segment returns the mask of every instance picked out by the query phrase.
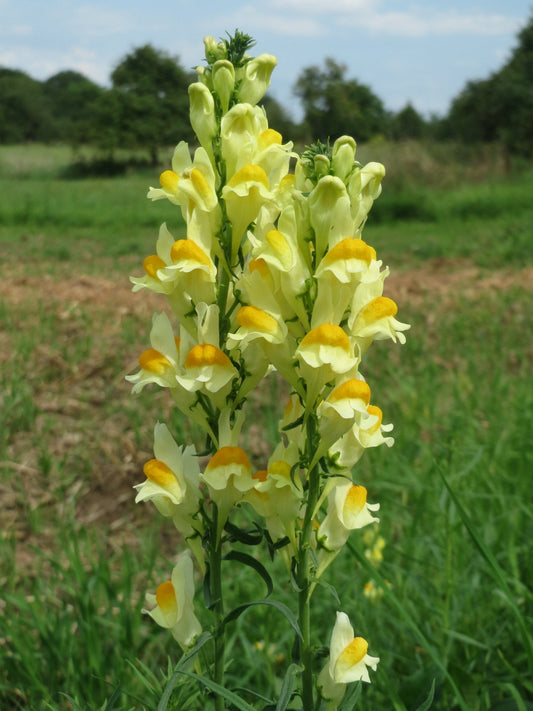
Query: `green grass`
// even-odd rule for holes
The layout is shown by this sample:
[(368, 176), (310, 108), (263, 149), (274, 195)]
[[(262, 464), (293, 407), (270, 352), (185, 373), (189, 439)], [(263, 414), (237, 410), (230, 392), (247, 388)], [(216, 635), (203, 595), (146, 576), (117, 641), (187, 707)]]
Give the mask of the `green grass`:
[[(507, 277), (530, 265), (532, 173), (475, 183), (436, 179), (430, 186), (415, 173), (400, 180), (394, 172), (362, 235), (392, 268), (391, 284), (407, 272), (409, 289), (399, 288), (400, 319), (413, 324), (405, 347), (376, 342), (362, 367), (372, 387), (372, 399), (395, 425), (396, 446), (365, 452), (355, 477), (368, 488), (369, 500), (381, 502), (379, 534), (386, 540), (383, 563), (374, 571), (365, 560), (362, 536), (357, 534), (325, 576), (341, 599), (326, 585), (316, 588), (314, 614), (317, 645), (327, 645), (335, 610), (342, 608), (381, 661), (372, 684), (365, 687), (355, 708), (416, 711), (433, 690), (435, 711), (529, 711), (533, 706), (533, 671), (528, 653), (533, 619), (533, 505), (531, 493), (533, 405), (532, 382), (533, 289), (525, 283), (512, 285)], [(146, 343), (151, 313), (140, 293), (131, 304), (100, 291), (109, 284), (123, 284), (153, 249), (159, 222), (166, 218), (177, 233), (183, 227), (178, 208), (144, 200), (145, 190), (158, 176), (140, 173), (110, 178), (64, 179), (68, 155), (59, 148), (17, 149), (0, 148), (0, 240), (3, 297), (0, 303), (0, 490), (0, 708), (5, 709), (155, 709), (180, 653), (170, 636), (140, 613), (145, 593), (168, 576), (180, 546), (172, 530), (146, 506), (135, 506), (132, 486), (142, 480), (142, 465), (151, 455), (153, 423), (167, 416), (179, 441), (188, 442), (192, 430), (180, 415), (170, 414), (166, 394), (148, 390), (133, 398), (123, 380)], [(292, 635), (279, 611), (252, 607), (231, 626), (228, 677), (234, 688), (248, 686), (276, 699), (291, 653)], [(245, 438), (255, 462), (262, 461), (264, 442), (272, 439), (284, 389), (273, 378), (265, 386)], [(264, 584), (256, 572), (225, 562), (228, 606), (264, 595)], [(171, 697), (168, 709), (210, 708), (208, 699), (187, 681)], [(257, 550), (280, 588), (275, 598), (293, 607), (289, 577), (283, 567), (270, 565), (264, 545)], [(442, 283), (433, 265), (443, 258), (455, 281)], [(384, 593), (373, 601), (361, 593), (371, 577)], [(85, 299), (71, 289), (81, 279), (93, 289)], [(257, 700), (242, 691), (244, 700), (261, 708)], [(487, 282), (472, 276), (472, 265)]]

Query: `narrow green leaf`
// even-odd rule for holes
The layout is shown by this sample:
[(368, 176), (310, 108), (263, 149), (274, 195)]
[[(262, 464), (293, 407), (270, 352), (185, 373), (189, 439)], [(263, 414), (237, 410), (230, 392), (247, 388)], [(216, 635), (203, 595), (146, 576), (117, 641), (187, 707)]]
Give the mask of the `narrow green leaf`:
[(294, 663), (292, 663), (287, 670), (282, 685), (278, 702), (275, 708), (275, 711), (285, 711), (289, 702), (290, 702), (293, 696), (294, 680), (295, 676), (303, 671), (303, 667)]
[(238, 606), (228, 613), (222, 623), (222, 628), (228, 623), (236, 619), (249, 608), (258, 605), (268, 605), (273, 607), (283, 614), (299, 638), (302, 639), (302, 634), (297, 620), (293, 612), (285, 605), (279, 601), (265, 599), (265, 600), (250, 602)]
[(357, 682), (350, 685), (348, 691), (345, 695), (339, 707), (338, 711), (353, 711), (360, 696), (362, 691), (362, 682)]
[(260, 544), (263, 538), (263, 530), (258, 527), (255, 531), (243, 530), (228, 521), (224, 526), (224, 530), (229, 534), (228, 539), (231, 541), (238, 541), (246, 545), (256, 545)]
[(429, 694), (425, 700), (415, 711), (428, 711), (431, 707), (433, 703), (435, 691), (435, 679), (433, 679)]
[(238, 696), (233, 692), (227, 689), (210, 679), (191, 672), (180, 670), (177, 672), (197, 681), (209, 689), (225, 699), (241, 711), (256, 711), (256, 709)]
[(198, 652), (212, 637), (212, 633), (205, 631), (207, 632), (202, 633), (191, 650), (180, 658), (173, 673), (165, 687), (157, 708), (157, 711), (166, 711), (170, 698), (176, 686), (179, 679), (179, 675), (184, 673), (181, 667), (185, 665), (189, 660), (195, 656)]
[(224, 558), (224, 560), (232, 560), (237, 561), (251, 568), (257, 572), (266, 584), (267, 590), (267, 598), (273, 592), (273, 582), (271, 576), (261, 562), (252, 556), (240, 551), (232, 550)]

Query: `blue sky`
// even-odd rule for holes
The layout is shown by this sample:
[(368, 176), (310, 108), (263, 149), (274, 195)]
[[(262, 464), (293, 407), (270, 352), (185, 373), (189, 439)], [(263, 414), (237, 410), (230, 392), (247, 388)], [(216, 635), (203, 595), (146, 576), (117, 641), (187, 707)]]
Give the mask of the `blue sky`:
[(148, 43), (179, 57), (183, 66), (192, 67), (203, 62), (203, 35), (221, 37), (237, 28), (254, 36), (258, 42), (252, 53), (268, 52), (279, 58), (272, 80), (271, 93), (299, 120), (302, 111), (291, 90), (302, 68), (315, 64), (321, 65), (327, 56), (347, 65), (347, 76), (370, 86), (390, 110), (399, 110), (409, 101), (424, 114), (446, 112), (452, 99), (469, 80), (484, 78), (501, 66), (515, 45), (516, 35), (533, 13), (533, 0), (313, 0), (93, 0), (0, 0), (0, 66), (21, 69), (38, 79), (44, 79), (63, 69), (75, 69), (104, 86), (114, 65), (133, 48)]

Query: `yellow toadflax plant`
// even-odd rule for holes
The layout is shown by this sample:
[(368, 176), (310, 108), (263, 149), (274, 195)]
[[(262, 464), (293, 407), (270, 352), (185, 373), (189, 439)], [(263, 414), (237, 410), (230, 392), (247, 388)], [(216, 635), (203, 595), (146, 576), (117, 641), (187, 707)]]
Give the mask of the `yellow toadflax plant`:
[[(144, 259), (144, 277), (132, 279), (134, 290), (150, 289), (165, 296), (174, 318), (162, 313), (154, 315), (148, 347), (139, 357), (139, 370), (128, 378), (136, 392), (153, 383), (168, 390), (176, 407), (204, 432), (208, 462), (202, 469), (194, 446), (176, 443), (166, 423), (154, 424), (154, 457), (144, 465), (145, 481), (137, 485), (136, 501), (149, 501), (173, 523), (185, 548), (169, 578), (147, 597), (147, 613), (161, 626), (169, 629), (213, 694), (216, 711), (230, 702), (240, 708), (252, 708), (225, 685), (225, 635), (227, 627), (250, 605), (268, 604), (284, 616), (294, 631), (293, 658), (282, 686), (284, 695), (271, 708), (283, 709), (293, 702), (305, 711), (339, 708), (348, 683), (370, 681), (380, 659), (368, 653), (368, 641), (356, 635), (345, 612), (332, 610), (332, 632), (327, 663), (316, 670), (315, 647), (312, 631), (311, 598), (317, 582), (354, 531), (374, 522), (380, 504), (367, 502), (367, 490), (353, 479), (354, 466), (367, 448), (393, 443), (362, 372), (362, 362), (375, 339), (404, 343), (407, 325), (396, 319), (397, 305), (382, 293), (388, 270), (361, 236), (368, 213), (380, 193), (384, 167), (378, 163), (362, 165), (355, 160), (356, 142), (345, 135), (330, 145), (314, 144), (299, 156), (269, 124), (265, 110), (258, 105), (268, 87), (277, 59), (267, 54), (249, 57), (252, 38), (238, 31), (226, 41), (204, 38), (206, 64), (197, 68), (198, 79), (189, 87), (190, 119), (200, 146), (192, 153), (184, 141), (175, 148), (171, 168), (161, 174), (159, 187), (148, 190), (150, 200), (167, 199), (180, 209), (187, 229), (185, 238), (176, 240), (163, 223), (153, 253)], [(264, 377), (275, 369), (292, 391), (279, 424), (279, 438), (262, 469), (255, 472), (240, 439), (249, 401)], [(286, 566), (295, 590), (295, 611), (270, 597), (274, 583), (260, 558), (232, 548), (233, 542), (250, 543), (250, 537), (231, 520), (237, 508), (247, 506), (256, 518), (256, 531)], [(267, 584), (269, 595), (263, 600), (243, 600), (234, 610), (225, 609), (222, 571), (227, 560), (254, 568)], [(212, 617), (204, 632), (195, 612), (195, 570), (204, 580), (204, 602)]]

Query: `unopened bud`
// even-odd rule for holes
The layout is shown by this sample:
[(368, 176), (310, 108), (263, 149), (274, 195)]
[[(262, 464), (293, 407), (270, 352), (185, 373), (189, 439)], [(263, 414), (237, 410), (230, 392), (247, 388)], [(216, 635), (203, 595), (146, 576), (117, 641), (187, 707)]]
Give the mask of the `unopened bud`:
[(204, 83), (196, 82), (189, 85), (190, 109), (190, 118), (192, 127), (200, 143), (210, 156), (212, 155), (212, 150), (211, 139), (216, 135), (217, 129), (214, 101), (210, 91)]
[(333, 173), (344, 181), (347, 177), (353, 167), (355, 161), (356, 143), (352, 137), (348, 136), (342, 136), (334, 142), (332, 153), (332, 161)]
[(227, 60), (219, 60), (213, 65), (212, 72), (213, 88), (217, 93), (221, 103), (222, 109), (225, 114), (228, 110), (230, 101), (235, 85), (235, 70), (233, 64)]

